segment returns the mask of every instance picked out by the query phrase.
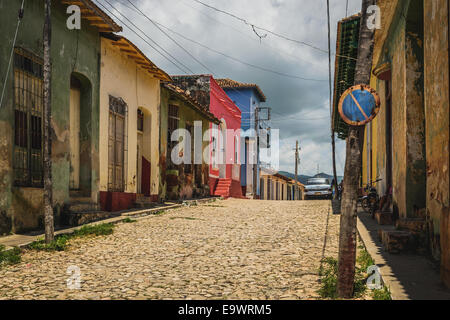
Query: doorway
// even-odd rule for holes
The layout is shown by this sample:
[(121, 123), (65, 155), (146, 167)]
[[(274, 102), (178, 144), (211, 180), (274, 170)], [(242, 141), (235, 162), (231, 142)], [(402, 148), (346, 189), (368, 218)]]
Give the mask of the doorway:
[(70, 116), (69, 114), (70, 120), (70, 175), (69, 180), (70, 186), (70, 190), (80, 190), (80, 119), (81, 97), (81, 84), (79, 80), (71, 76), (70, 97)]
[(228, 176), (226, 174), (227, 160), (226, 154), (227, 148), (226, 149), (227, 144), (226, 129), (226, 123), (224, 119), (222, 119), (222, 122), (220, 126), (220, 133), (221, 137), (220, 142), (220, 154), (219, 173), (219, 177), (220, 179), (224, 179)]

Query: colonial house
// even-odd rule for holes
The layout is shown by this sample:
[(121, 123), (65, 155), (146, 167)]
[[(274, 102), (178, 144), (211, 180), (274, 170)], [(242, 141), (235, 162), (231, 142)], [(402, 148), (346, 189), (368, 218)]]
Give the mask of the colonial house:
[[(100, 162), (98, 157), (99, 147), (99, 87), (100, 77), (99, 62), (101, 32), (118, 32), (122, 29), (103, 12), (91, 0), (82, 0), (74, 1), (53, 1), (51, 18), (53, 27), (51, 52), (53, 73), (51, 82), (52, 94), (52, 147), (53, 204), (56, 224), (61, 223), (61, 212), (70, 212), (71, 206), (81, 204), (97, 209), (99, 202), (99, 184)], [(0, 234), (43, 228), (43, 153), (42, 149), (43, 113), (43, 39), (42, 33), (44, 22), (44, 0), (25, 1), (23, 21), (19, 29), (15, 46), (12, 67), (8, 75), (2, 70), (0, 83), (6, 83), (5, 95), (0, 112)], [(17, 21), (17, 17), (22, 1), (18, 0), (2, 0), (0, 14), (1, 27), (0, 70), (7, 69)], [(82, 12), (82, 30), (71, 30), (66, 27), (67, 7), (73, 4), (78, 5)]]
[[(160, 177), (160, 199), (180, 200), (210, 196), (209, 179), (209, 159), (203, 156), (203, 151), (208, 150), (210, 141), (210, 124), (218, 125), (222, 122), (217, 118), (182, 89), (170, 83), (162, 83), (161, 88), (160, 131), (160, 157), (159, 161)], [(181, 156), (182, 161), (172, 160), (173, 153), (176, 157)], [(177, 135), (179, 129), (187, 130)]]
[(174, 83), (185, 91), (202, 105), (221, 121), (219, 125), (213, 123), (209, 124), (212, 131), (210, 138), (210, 152), (209, 185), (211, 195), (230, 197), (243, 197), (242, 192), (240, 178), (241, 139), (240, 135), (241, 125), (241, 111), (218, 84), (214, 78), (210, 75), (189, 75), (187, 76), (173, 76)]
[(302, 200), (304, 192), (304, 185), (297, 181), (296, 182), (290, 178), (266, 168), (262, 168), (261, 171), (260, 185), (261, 187), (261, 200)]
[[(370, 85), (379, 93), (381, 100), (381, 109), (375, 120), (366, 126), (363, 155), (362, 174), (362, 184), (379, 178), (383, 180), (376, 186), (380, 196), (391, 194), (390, 206), (386, 205), (383, 211), (376, 214), (379, 224), (395, 223), (397, 230), (382, 230), (383, 244), (388, 251), (390, 247), (390, 239), (416, 239), (417, 249), (426, 250), (441, 266), (441, 278), (446, 285), (450, 287), (450, 167), (449, 146), (450, 142), (449, 91), (449, 9), (447, 0), (426, 1), (422, 0), (378, 0), (377, 5), (381, 8), (382, 24), (375, 34), (372, 77)], [(339, 63), (337, 73), (351, 73), (355, 71), (348, 69), (349, 64)], [(348, 47), (344, 40), (351, 31), (347, 31), (338, 41), (342, 47)]]
[(159, 200), (160, 172), (159, 164), (160, 152), (160, 82), (170, 80), (169, 76), (155, 65), (129, 40), (123, 37), (110, 34), (102, 36), (101, 43), (100, 120), (99, 124), (100, 136), (99, 157), (100, 161), (99, 184), (101, 209), (105, 211), (118, 211), (148, 205)]
[(238, 107), (242, 111), (241, 128), (241, 136), (242, 140), (241, 149), (242, 158), (241, 167), (241, 185), (243, 189), (243, 194), (255, 198), (259, 198), (260, 194), (260, 162), (259, 151), (260, 145), (257, 137), (259, 130), (264, 129), (268, 130), (266, 121), (259, 121), (259, 115), (261, 103), (266, 102), (266, 97), (260, 87), (255, 84), (243, 83), (229, 79), (217, 79), (217, 82)]

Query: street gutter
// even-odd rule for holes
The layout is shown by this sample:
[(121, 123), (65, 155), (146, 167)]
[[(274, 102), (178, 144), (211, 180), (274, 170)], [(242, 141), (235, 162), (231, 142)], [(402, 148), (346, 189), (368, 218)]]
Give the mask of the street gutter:
[[(75, 231), (80, 229), (84, 226), (91, 226), (108, 223), (117, 224), (129, 218), (139, 218), (139, 219), (154, 215), (155, 213), (169, 210), (200, 203), (207, 203), (216, 200), (223, 200), (222, 196), (217, 198), (207, 198), (188, 200), (178, 204), (163, 205), (155, 208), (133, 210), (118, 212), (118, 216), (93, 222), (78, 226), (55, 231), (55, 236), (62, 235), (71, 234)], [(46, 234), (42, 233), (37, 234), (15, 234), (8, 236), (0, 237), (0, 244), (4, 245), (6, 251), (15, 248), (13, 247), (26, 248), (32, 243), (42, 238)]]

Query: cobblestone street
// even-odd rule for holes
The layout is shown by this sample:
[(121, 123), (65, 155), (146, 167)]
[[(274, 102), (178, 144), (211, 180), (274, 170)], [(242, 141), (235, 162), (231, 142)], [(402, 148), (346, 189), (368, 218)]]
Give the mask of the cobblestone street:
[[(0, 299), (230, 299), (318, 299), (318, 270), (322, 256), (337, 256), (339, 216), (330, 214), (330, 201), (258, 201), (230, 199), (170, 210), (162, 214), (138, 219), (136, 223), (122, 223), (117, 225), (113, 234), (105, 237), (72, 240), (69, 250), (62, 252), (38, 252), (26, 250), (20, 264), (3, 268), (0, 272)], [(66, 280), (71, 276), (66, 272), (69, 266), (78, 266), (81, 272), (81, 289), (69, 291)]]

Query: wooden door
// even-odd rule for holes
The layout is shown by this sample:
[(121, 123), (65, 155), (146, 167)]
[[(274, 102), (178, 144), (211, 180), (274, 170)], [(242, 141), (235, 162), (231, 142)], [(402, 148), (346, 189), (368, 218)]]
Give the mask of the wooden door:
[(80, 101), (81, 93), (79, 88), (72, 87), (70, 90), (70, 143), (70, 178), (69, 176), (70, 189), (74, 190), (78, 190), (80, 186)]

